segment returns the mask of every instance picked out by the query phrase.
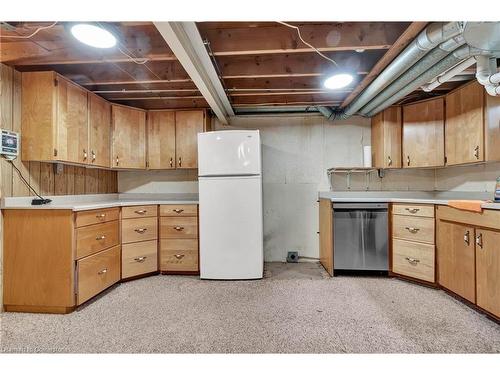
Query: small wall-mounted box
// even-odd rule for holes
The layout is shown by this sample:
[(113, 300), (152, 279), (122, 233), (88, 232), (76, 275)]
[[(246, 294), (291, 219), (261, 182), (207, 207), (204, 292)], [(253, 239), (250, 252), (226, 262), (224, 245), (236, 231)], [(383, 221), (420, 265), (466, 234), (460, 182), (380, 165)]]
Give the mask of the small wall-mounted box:
[(9, 160), (14, 160), (18, 156), (19, 148), (19, 133), (7, 130), (1, 129), (1, 136), (0, 155)]

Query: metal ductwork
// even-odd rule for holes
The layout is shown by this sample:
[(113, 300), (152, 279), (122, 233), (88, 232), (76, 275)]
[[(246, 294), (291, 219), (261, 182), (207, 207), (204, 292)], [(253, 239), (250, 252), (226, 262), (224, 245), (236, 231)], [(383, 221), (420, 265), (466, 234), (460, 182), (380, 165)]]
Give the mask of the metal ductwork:
[[(428, 26), (368, 87), (348, 106), (341, 111), (326, 107), (317, 107), (320, 112), (330, 119), (337, 118), (347, 118), (357, 113), (366, 116), (371, 116), (386, 108), (421, 86), (427, 84), (464, 61), (476, 56), (500, 56), (500, 22), (452, 22), (448, 23), (434, 23)], [(491, 62), (488, 77), (494, 76), (493, 80), (500, 79), (496, 72), (496, 63), (494, 71)], [(491, 86), (489, 93), (499, 91), (497, 82), (493, 92)]]

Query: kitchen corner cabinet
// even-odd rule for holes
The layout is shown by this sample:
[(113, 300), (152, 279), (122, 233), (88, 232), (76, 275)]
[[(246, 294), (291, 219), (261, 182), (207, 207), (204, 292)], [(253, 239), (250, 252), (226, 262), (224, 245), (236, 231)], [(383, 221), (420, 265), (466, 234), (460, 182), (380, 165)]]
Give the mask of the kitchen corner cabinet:
[(475, 81), (459, 88), (446, 95), (445, 148), (447, 165), (455, 165), (486, 161), (500, 160), (500, 129), (498, 125), (500, 120), (500, 98), (489, 96), (479, 82)]
[(485, 210), (481, 213), (469, 212), (445, 206), (440, 206), (436, 209), (437, 225), (438, 279), (440, 285), (476, 305), (496, 318), (500, 318), (500, 248), (498, 244), (500, 240), (500, 211), (494, 210)]
[(161, 110), (148, 111), (147, 119), (148, 159), (148, 169), (195, 169), (198, 167), (197, 146), (197, 137), (199, 133), (209, 130), (210, 126), (210, 122), (205, 110), (187, 110), (183, 111)]
[(146, 111), (139, 109), (113, 104), (112, 109), (112, 167), (118, 169), (146, 169)]
[(402, 140), (403, 158), (402, 162), (404, 168), (429, 167), (436, 167), (444, 165), (444, 98), (437, 98), (403, 106), (403, 142)]
[(56, 73), (48, 70), (48, 72), (22, 72), (22, 128), (21, 132), (22, 150), (22, 160), (29, 161), (55, 161), (84, 164), (88, 163), (88, 149), (89, 145), (88, 128), (88, 104), (87, 91)]
[(89, 164), (95, 166), (110, 168), (111, 159), (110, 148), (111, 144), (111, 104), (104, 99), (94, 94), (90, 93), (88, 94), (89, 112)]
[(401, 142), (402, 124), (401, 107), (397, 106), (392, 106), (372, 117), (371, 126), (371, 138), (372, 152), (373, 168), (401, 168)]

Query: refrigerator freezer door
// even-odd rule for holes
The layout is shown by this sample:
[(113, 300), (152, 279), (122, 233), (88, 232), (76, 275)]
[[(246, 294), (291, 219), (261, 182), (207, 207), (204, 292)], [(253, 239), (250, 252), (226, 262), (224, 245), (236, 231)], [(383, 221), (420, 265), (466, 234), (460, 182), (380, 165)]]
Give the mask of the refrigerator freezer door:
[(205, 279), (258, 279), (263, 277), (263, 230), (262, 207), (262, 182), (260, 176), (250, 177), (225, 177), (199, 178), (200, 259), (200, 278)]
[(229, 131), (220, 131), (201, 133), (198, 134), (198, 172), (199, 176), (251, 175), (261, 175), (261, 160), (260, 137), (258, 130), (246, 131), (248, 130), (231, 130)]

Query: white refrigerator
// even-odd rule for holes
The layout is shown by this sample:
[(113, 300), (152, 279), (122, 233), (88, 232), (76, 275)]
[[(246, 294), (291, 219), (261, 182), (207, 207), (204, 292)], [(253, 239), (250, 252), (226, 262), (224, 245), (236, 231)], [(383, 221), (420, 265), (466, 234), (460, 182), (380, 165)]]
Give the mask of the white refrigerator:
[(258, 279), (263, 277), (263, 234), (261, 152), (259, 131), (239, 130), (229, 130), (198, 133), (199, 212), (200, 270), (200, 278), (205, 279)]

